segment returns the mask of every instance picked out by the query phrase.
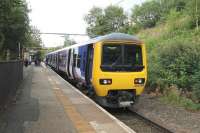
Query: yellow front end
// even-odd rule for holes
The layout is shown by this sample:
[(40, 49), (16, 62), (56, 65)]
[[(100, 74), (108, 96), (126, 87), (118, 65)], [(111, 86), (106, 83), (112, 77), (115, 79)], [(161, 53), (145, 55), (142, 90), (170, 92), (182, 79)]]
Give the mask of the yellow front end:
[[(132, 42), (116, 41), (110, 41), (108, 42), (99, 42), (94, 45), (94, 56), (93, 65), (92, 80), (92, 84), (95, 90), (97, 96), (102, 97), (103, 97), (107, 96), (109, 91), (116, 90), (133, 90), (136, 94), (136, 96), (140, 95), (143, 91), (147, 80), (147, 69), (146, 54), (145, 45), (140, 43), (141, 44), (136, 44), (136, 42)], [(101, 67), (102, 55), (102, 46), (107, 43), (112, 44), (118, 44), (135, 45), (140, 45), (142, 49), (142, 62), (144, 67), (142, 71), (138, 72), (126, 72), (114, 71), (110, 72), (106, 71), (102, 71)], [(108, 85), (104, 85), (100, 84), (100, 79), (112, 79), (112, 83)], [(143, 78), (145, 79), (145, 83), (143, 84), (135, 84), (134, 81), (137, 78)]]

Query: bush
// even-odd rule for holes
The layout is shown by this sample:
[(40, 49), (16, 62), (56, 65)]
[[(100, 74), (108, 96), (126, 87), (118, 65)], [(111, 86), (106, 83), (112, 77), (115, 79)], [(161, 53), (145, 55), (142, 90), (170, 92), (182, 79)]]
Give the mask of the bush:
[[(186, 1), (182, 3), (180, 0), (177, 4), (184, 4), (184, 7), (180, 9), (177, 9), (178, 5), (167, 9), (169, 9), (166, 13), (162, 14), (161, 19), (163, 21), (156, 22), (156, 27), (140, 30), (139, 34), (140, 38), (144, 40), (147, 46), (148, 58), (148, 80), (147, 87), (153, 91), (158, 89), (169, 98), (168, 100), (176, 101), (183, 106), (191, 108), (200, 108), (200, 105), (197, 105), (193, 102), (200, 103), (200, 51), (200, 30), (194, 29), (194, 17), (188, 11), (185, 6), (188, 5)], [(169, 88), (175, 85), (180, 93), (170, 92), (169, 95), (164, 92), (169, 91)], [(190, 11), (192, 6), (189, 7)]]
[(158, 47), (156, 51), (157, 53), (156, 59), (159, 66), (158, 70), (160, 74), (157, 76), (162, 79), (169, 85), (175, 84), (176, 85), (180, 88), (185, 89), (191, 89), (194, 83), (200, 82), (195, 78), (192, 77), (199, 71), (200, 61), (200, 54), (199, 52), (200, 48), (197, 44), (193, 44), (189, 42), (183, 42), (178, 40), (174, 40), (170, 42), (169, 42)]
[(188, 15), (183, 13), (184, 12), (178, 12), (175, 10), (171, 10), (167, 17), (166, 23), (169, 31), (169, 33), (179, 30), (180, 31), (188, 29), (191, 29), (193, 24), (192, 23), (192, 17)]
[(157, 88), (160, 88), (160, 91), (164, 93), (165, 89), (173, 85), (176, 85), (178, 89), (184, 92), (192, 92), (192, 99), (197, 102), (199, 102), (200, 100), (200, 57), (200, 45), (196, 43), (191, 43), (193, 42), (185, 40), (182, 38), (181, 40), (178, 36), (178, 39), (168, 40), (163, 41), (155, 47), (149, 52), (148, 59), (149, 66), (148, 69), (148, 86), (154, 90)]
[(195, 84), (194, 83), (192, 95), (192, 99), (197, 103), (200, 103), (200, 83), (199, 82)]
[(187, 98), (183, 96), (181, 96), (181, 92), (176, 86), (172, 86), (168, 88), (166, 88), (164, 97), (161, 97), (161, 101), (163, 101), (165, 103), (169, 103), (169, 104), (181, 106), (187, 109), (192, 110), (200, 110), (200, 104), (196, 103), (195, 103), (190, 99)]

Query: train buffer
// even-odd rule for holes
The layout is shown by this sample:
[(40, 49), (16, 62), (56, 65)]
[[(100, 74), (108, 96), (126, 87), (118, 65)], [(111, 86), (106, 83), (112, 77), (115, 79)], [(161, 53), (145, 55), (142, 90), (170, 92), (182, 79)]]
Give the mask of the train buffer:
[(17, 97), (16, 101), (13, 105), (9, 106), (7, 110), (2, 114), (0, 114), (0, 132), (5, 133), (70, 133), (134, 133), (134, 131), (128, 127), (123, 123), (111, 115), (101, 107), (88, 98), (66, 81), (50, 69), (43, 65), (40, 67), (30, 66), (24, 69), (24, 80), (22, 84), (19, 89), (21, 91)]

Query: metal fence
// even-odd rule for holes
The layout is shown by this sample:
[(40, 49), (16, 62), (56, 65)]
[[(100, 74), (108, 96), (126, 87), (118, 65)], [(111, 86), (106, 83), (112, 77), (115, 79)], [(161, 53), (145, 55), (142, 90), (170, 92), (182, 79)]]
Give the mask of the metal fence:
[(8, 98), (14, 94), (15, 94), (16, 90), (23, 78), (23, 62), (21, 61), (6, 61), (4, 62), (0, 62), (0, 107), (7, 102)]

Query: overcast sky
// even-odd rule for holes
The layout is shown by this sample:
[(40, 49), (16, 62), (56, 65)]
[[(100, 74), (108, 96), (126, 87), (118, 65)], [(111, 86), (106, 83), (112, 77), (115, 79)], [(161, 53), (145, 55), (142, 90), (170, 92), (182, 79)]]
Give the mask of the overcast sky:
[[(115, 4), (119, 2), (120, 2), (120, 6), (124, 8), (126, 12), (129, 12), (132, 7), (136, 4), (140, 4), (146, 0), (27, 0), (28, 2), (29, 8), (31, 8), (31, 11), (29, 15), (31, 20), (31, 25), (33, 25), (37, 27), (41, 32), (48, 32), (69, 33), (86, 33), (86, 26), (87, 26), (83, 19), (84, 17), (89, 11), (93, 6), (97, 6), (103, 8), (111, 4)], [(64, 38), (59, 36), (51, 35), (42, 35), (42, 39), (43, 43), (46, 47), (53, 47), (61, 45), (63, 45)], [(84, 41), (88, 39), (87, 37), (73, 36), (69, 36), (74, 39), (78, 42)]]

